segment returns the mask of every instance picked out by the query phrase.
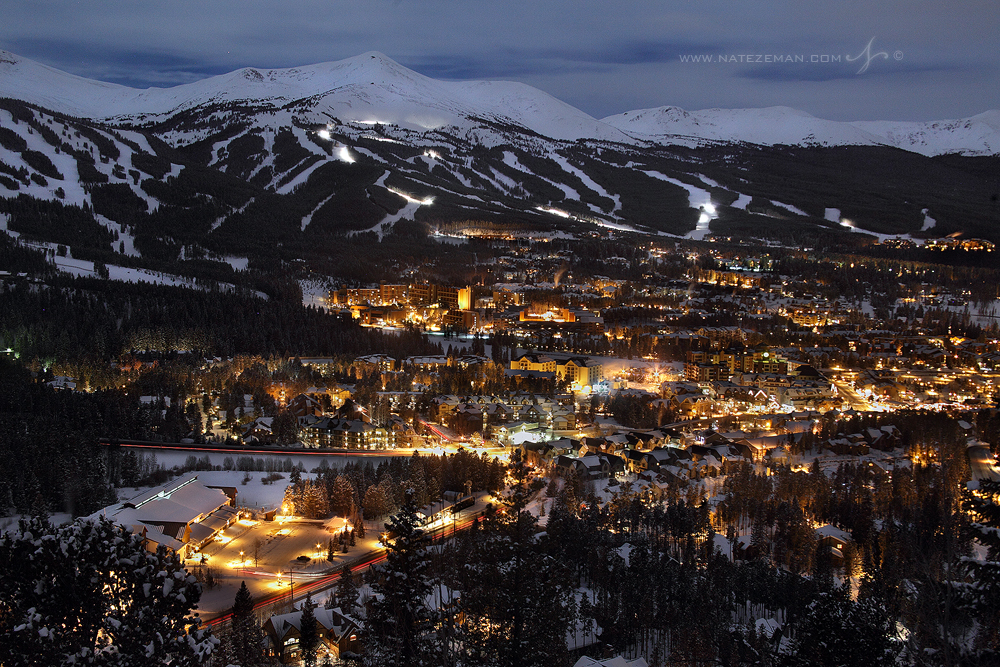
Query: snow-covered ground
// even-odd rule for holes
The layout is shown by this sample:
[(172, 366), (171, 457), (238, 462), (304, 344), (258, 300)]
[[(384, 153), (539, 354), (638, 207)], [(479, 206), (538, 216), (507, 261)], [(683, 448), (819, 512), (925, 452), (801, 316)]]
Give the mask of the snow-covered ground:
[(923, 218), (923, 225), (921, 229), (922, 232), (930, 231), (936, 224), (936, 220), (929, 215), (929, 209), (925, 208), (921, 211)]
[(468, 134), (482, 133), (487, 142), (498, 145), (504, 139), (499, 133), (485, 133), (475, 118), (488, 118), (526, 128), (542, 136), (561, 141), (587, 140), (695, 145), (710, 141), (735, 141), (766, 145), (888, 145), (927, 155), (954, 153), (979, 155), (1000, 153), (1000, 111), (992, 110), (964, 119), (920, 122), (878, 121), (841, 122), (822, 119), (788, 107), (688, 111), (675, 107), (635, 110), (598, 120), (544, 92), (521, 83), (506, 81), (439, 81), (403, 67), (379, 52), (370, 52), (340, 61), (283, 69), (243, 69), (170, 88), (139, 89), (77, 77), (7, 52), (0, 51), (0, 78), (4, 83), (4, 95), (71, 115), (102, 119), (124, 117), (149, 119), (204, 105), (249, 101), (274, 110), (274, 122), (290, 127), (290, 112), (283, 107), (292, 100), (312, 99), (317, 118), (327, 114), (361, 130), (377, 123), (420, 132), (447, 127)]
[(326, 308), (328, 304), (329, 293), (332, 287), (332, 281), (328, 279), (307, 279), (298, 281), (302, 292), (303, 305), (308, 306), (313, 306)]
[(777, 201), (772, 200), (771, 203), (797, 215), (805, 217), (809, 217), (809, 214), (796, 207), (792, 205), (785, 204)]
[[(21, 518), (28, 518), (27, 515), (17, 514), (0, 517), (0, 534), (16, 528)], [(49, 516), (50, 521), (56, 526), (70, 523), (73, 519), (71, 513), (54, 513)]]
[[(389, 453), (368, 454), (342, 454), (320, 451), (305, 453), (298, 452), (278, 453), (249, 451), (245, 452), (218, 450), (206, 451), (198, 448), (186, 449), (163, 449), (138, 447), (133, 450), (146, 456), (152, 455), (156, 457), (157, 463), (168, 469), (175, 467), (182, 467), (190, 455), (202, 460), (206, 455), (214, 466), (224, 467), (226, 458), (231, 458), (235, 461), (241, 456), (249, 456), (255, 459), (273, 460), (280, 464), (289, 461), (294, 465), (300, 466), (308, 471), (323, 464), (324, 459), (331, 468), (342, 467), (349, 462), (370, 462), (376, 467), (384, 460), (394, 455)], [(266, 472), (255, 473), (251, 471), (251, 475), (266, 475)], [(398, 455), (412, 455), (408, 451)], [(243, 473), (237, 471), (236, 473), (242, 477)]]
[[(159, 272), (146, 269), (138, 269), (113, 265), (106, 265), (110, 280), (134, 283), (146, 283), (154, 285), (182, 286), (194, 289), (207, 289), (205, 285), (200, 285), (192, 278)], [(65, 257), (56, 255), (53, 260), (58, 270), (80, 277), (97, 277), (92, 261), (72, 258), (71, 253)], [(223, 290), (232, 290), (236, 287), (229, 283), (217, 283)], [(41, 244), (53, 250), (57, 249), (56, 244), (47, 243)], [(266, 299), (267, 295), (257, 290), (256, 295)]]
[(717, 218), (716, 208), (711, 199), (710, 193), (706, 190), (667, 176), (655, 171), (643, 171), (646, 175), (671, 183), (687, 190), (689, 198), (689, 206), (700, 211), (699, 219), (694, 230), (686, 234), (685, 238), (696, 240), (703, 240), (710, 232), (709, 227), (711, 221)]

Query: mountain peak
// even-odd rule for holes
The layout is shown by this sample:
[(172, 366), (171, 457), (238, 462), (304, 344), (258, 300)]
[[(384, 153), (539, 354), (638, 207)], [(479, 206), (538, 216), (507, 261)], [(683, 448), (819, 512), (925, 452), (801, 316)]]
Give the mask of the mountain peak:
[(476, 126), (483, 117), (518, 126), (554, 139), (572, 141), (589, 139), (627, 143), (696, 145), (705, 141), (821, 146), (858, 145), (889, 145), (927, 155), (954, 153), (981, 155), (1000, 153), (1000, 111), (992, 110), (964, 119), (917, 123), (883, 121), (841, 122), (822, 119), (786, 106), (751, 109), (709, 109), (690, 111), (674, 106), (635, 110), (597, 120), (576, 108), (526, 84), (500, 81), (439, 81), (409, 69), (379, 51), (370, 51), (343, 60), (283, 69), (248, 68), (169, 88), (138, 89), (74, 76), (5, 51), (0, 51), (0, 96), (19, 99), (68, 115), (104, 119), (119, 119), (169, 115), (181, 110), (236, 101), (258, 109), (274, 109), (300, 101), (320, 118), (334, 117), (344, 121), (395, 123), (422, 131), (447, 125)]

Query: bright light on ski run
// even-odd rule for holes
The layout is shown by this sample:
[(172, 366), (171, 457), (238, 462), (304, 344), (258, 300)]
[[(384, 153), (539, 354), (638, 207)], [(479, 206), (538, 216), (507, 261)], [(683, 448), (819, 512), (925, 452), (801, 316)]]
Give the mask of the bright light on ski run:
[(372, 135), (363, 135), (359, 138), (389, 143), (398, 144), (404, 143), (390, 138)]
[(326, 140), (330, 140), (331, 138), (330, 132), (326, 129), (322, 129), (317, 132), (317, 134), (321, 139)]
[(393, 187), (386, 187), (389, 191), (403, 198), (408, 202), (420, 205), (431, 205), (434, 200), (434, 196), (429, 196), (421, 200), (416, 198)]
[(341, 146), (338, 152), (339, 158), (343, 161), (349, 163), (354, 163), (355, 160), (346, 146)]
[(424, 156), (427, 157), (434, 159), (440, 159), (440, 154), (437, 152), (433, 150), (428, 149), (428, 150), (424, 152)]
[(551, 207), (539, 206), (535, 208), (536, 210), (547, 213), (550, 213), (567, 219), (573, 217), (570, 213), (563, 210)]

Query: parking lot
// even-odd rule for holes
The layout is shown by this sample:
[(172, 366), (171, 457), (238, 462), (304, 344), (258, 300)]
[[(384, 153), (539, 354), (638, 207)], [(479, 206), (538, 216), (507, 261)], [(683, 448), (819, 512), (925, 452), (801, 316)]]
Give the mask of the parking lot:
[[(203, 548), (198, 556), (186, 562), (188, 570), (210, 572), (217, 585), (204, 588), (199, 610), (202, 614), (208, 616), (227, 611), (232, 605), (241, 582), (245, 581), (252, 595), (258, 600), (280, 591), (288, 591), (290, 586), (340, 569), (343, 563), (379, 546), (373, 530), (369, 530), (365, 540), (356, 540), (356, 545), (344, 553), (339, 550), (338, 536), (345, 529), (346, 519), (337, 517), (325, 520), (290, 519), (265, 522), (239, 521), (223, 531), (217, 540)], [(327, 560), (329, 539), (334, 539), (335, 554), (332, 562)]]

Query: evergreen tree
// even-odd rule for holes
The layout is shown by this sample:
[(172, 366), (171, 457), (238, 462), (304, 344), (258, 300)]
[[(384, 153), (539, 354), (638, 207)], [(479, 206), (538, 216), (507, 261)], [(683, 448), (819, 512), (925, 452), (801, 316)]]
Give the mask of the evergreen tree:
[(823, 666), (894, 667), (902, 645), (897, 635), (894, 621), (877, 601), (870, 599), (853, 602), (844, 588), (819, 593), (808, 607), (805, 615), (797, 624), (795, 638), (788, 664), (794, 666)]
[(965, 566), (971, 579), (971, 585), (965, 589), (967, 605), (976, 616), (979, 626), (974, 647), (980, 658), (988, 661), (1000, 658), (1000, 579), (1000, 482), (980, 480), (978, 491), (965, 493), (964, 504), (973, 520), (970, 526), (970, 533), (983, 545), (987, 547), (987, 556), (984, 560), (966, 559)]
[(236, 595), (231, 612), (233, 621), (235, 622), (244, 620), (253, 615), (253, 597), (250, 593), (246, 585), (245, 581), (243, 581)]
[(342, 567), (335, 595), (336, 603), (344, 614), (351, 615), (357, 603), (358, 589), (354, 581), (351, 569), (346, 562)]
[(236, 595), (232, 609), (231, 623), (228, 639), (232, 655), (232, 661), (244, 667), (249, 667), (263, 663), (263, 648), (264, 634), (254, 613), (254, 600), (245, 583), (241, 581), (241, 586)]
[(317, 659), (317, 648), (319, 641), (319, 628), (314, 613), (314, 606), (310, 592), (302, 604), (299, 630), (300, 634), (299, 643), (304, 667), (315, 667)]
[(339, 516), (349, 516), (352, 512), (354, 508), (354, 504), (355, 490), (350, 478), (342, 474), (335, 478), (332, 491), (330, 495), (329, 503), (332, 511)]
[(385, 527), (392, 537), (386, 545), (386, 562), (372, 586), (373, 590), (380, 595), (373, 603), (369, 617), (369, 640), (372, 649), (368, 659), (384, 654), (380, 664), (390, 667), (412, 667), (436, 665), (436, 642), (432, 632), (437, 613), (426, 605), (432, 588), (424, 532), (418, 527), (417, 510), (413, 493), (407, 490), (403, 506)]
[(189, 613), (200, 597), (200, 587), (194, 577), (185, 571), (179, 557), (160, 548), (156, 553), (148, 551), (139, 537), (106, 520), (86, 521), (55, 527), (42, 517), (22, 520), (17, 529), (0, 534), (0, 651), (5, 665), (49, 665), (109, 661), (118, 664), (144, 664), (199, 665), (209, 656), (217, 642)]
[(505, 512), (488, 518), (468, 566), (467, 589), (461, 592), (467, 630), (466, 649), (468, 661), (473, 664), (532, 667), (559, 664), (567, 658), (566, 635), (570, 624), (572, 592), (567, 570), (560, 561), (542, 552), (535, 541), (537, 519), (525, 509), (531, 493), (527, 480), (527, 470), (516, 449), (509, 468), (514, 481), (504, 498)]

